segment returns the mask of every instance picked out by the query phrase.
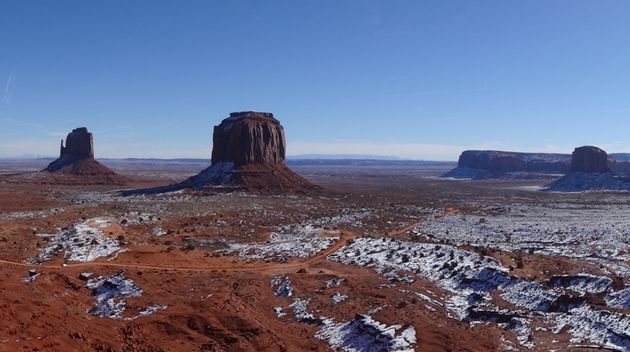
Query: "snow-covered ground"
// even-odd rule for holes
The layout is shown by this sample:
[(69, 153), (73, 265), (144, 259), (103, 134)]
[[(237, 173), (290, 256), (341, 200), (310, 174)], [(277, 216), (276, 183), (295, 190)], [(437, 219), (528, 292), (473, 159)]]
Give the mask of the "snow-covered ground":
[[(287, 306), (293, 310), (293, 318), (299, 323), (319, 325), (320, 329), (314, 337), (328, 342), (333, 350), (347, 352), (413, 352), (416, 341), (416, 332), (413, 326), (392, 325), (388, 326), (375, 320), (369, 315), (357, 315), (354, 320), (336, 323), (334, 319), (323, 316), (319, 316), (309, 311), (310, 298), (292, 297), (292, 303)], [(291, 297), (295, 294), (288, 276), (277, 276), (271, 279), (271, 286), (275, 295), (281, 297)], [(344, 280), (339, 278), (326, 281), (326, 286), (337, 287), (342, 284)], [(336, 293), (332, 297), (332, 301), (336, 304), (345, 300), (347, 296)], [(287, 315), (282, 307), (275, 307), (274, 311), (277, 317), (282, 318)]]
[[(546, 283), (528, 280), (514, 276), (495, 259), (446, 245), (408, 242), (387, 238), (358, 238), (329, 256), (327, 259), (349, 265), (369, 267), (388, 278), (394, 273), (406, 272), (430, 281), (451, 294), (446, 297), (431, 298), (423, 293), (416, 293), (418, 297), (426, 296), (427, 303), (432, 305), (432, 310), (441, 306), (450, 317), (480, 323), (494, 323), (515, 333), (520, 344), (528, 349), (534, 347), (532, 324), (547, 324), (567, 326), (575, 341), (583, 341), (620, 350), (630, 350), (630, 315), (614, 312), (591, 306), (584, 297), (585, 293), (608, 293), (609, 301), (618, 306), (627, 293), (623, 291), (613, 291), (610, 279), (586, 274), (570, 277), (557, 277)], [(516, 308), (512, 310), (502, 308), (506, 303)]]
[(304, 258), (312, 256), (318, 252), (329, 247), (339, 239), (337, 232), (325, 230), (310, 224), (308, 225), (294, 225), (282, 227), (279, 231), (272, 233), (268, 241), (264, 243), (230, 243), (228, 252), (234, 251), (238, 252), (240, 257), (251, 259), (262, 259), (284, 261), (292, 257), (297, 257)]
[(61, 208), (53, 208), (45, 210), (37, 211), (22, 211), (14, 212), (0, 213), (0, 221), (21, 219), (43, 218), (63, 213), (65, 209)]
[(367, 315), (358, 315), (354, 320), (340, 323), (336, 323), (331, 319), (323, 319), (321, 328), (316, 335), (317, 338), (327, 341), (334, 350), (346, 352), (380, 352), (384, 351), (393, 352), (413, 352), (416, 341), (416, 332), (414, 326), (403, 327), (399, 325), (388, 326), (377, 321)]
[(361, 222), (362, 219), (372, 214), (364, 208), (359, 210), (346, 213), (336, 216), (311, 219), (305, 222), (282, 226), (270, 234), (269, 240), (263, 243), (258, 242), (252, 243), (228, 243), (228, 248), (225, 252), (238, 252), (239, 256), (246, 259), (286, 261), (290, 258), (305, 258), (310, 257), (323, 250), (329, 247), (341, 238), (339, 231), (326, 229), (344, 224), (356, 224)]
[(623, 191), (630, 191), (630, 180), (627, 175), (618, 175), (610, 173), (571, 172), (547, 186), (545, 190), (555, 192), (579, 192), (587, 190), (600, 190)]
[(93, 218), (60, 230), (55, 234), (38, 234), (37, 236), (43, 237), (47, 239), (46, 247), (42, 248), (39, 255), (37, 257), (29, 259), (28, 262), (40, 264), (63, 252), (66, 260), (76, 262), (86, 262), (93, 261), (102, 257), (112, 257), (123, 250), (115, 239), (110, 236), (103, 233), (103, 229), (109, 227), (112, 223), (113, 219), (109, 218), (100, 217), (98, 218)]
[(472, 215), (455, 212), (437, 219), (428, 218), (413, 230), (420, 237), (425, 236), (432, 239), (445, 240), (455, 244), (468, 244), (481, 247), (489, 247), (506, 251), (520, 251), (546, 255), (558, 255), (585, 259), (605, 266), (610, 272), (623, 277), (630, 278), (630, 213), (630, 204), (597, 204), (592, 205), (559, 203), (543, 205), (514, 205), (488, 215)]

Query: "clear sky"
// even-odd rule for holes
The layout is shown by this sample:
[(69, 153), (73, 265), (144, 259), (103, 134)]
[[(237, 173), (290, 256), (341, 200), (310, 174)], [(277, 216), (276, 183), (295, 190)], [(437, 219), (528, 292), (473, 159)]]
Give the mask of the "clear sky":
[(630, 1), (624, 0), (407, 0), (197, 0), (175, 1), (146, 0), (68, 1), (2, 0), (0, 10), (0, 156), (57, 155), (59, 140), (75, 127), (86, 126), (94, 132), (97, 157), (210, 157), (212, 127), (233, 111), (252, 110), (273, 112), (286, 128), (289, 155), (312, 153), (397, 155), (412, 158), (452, 160), (465, 148), (496, 148), (508, 150), (567, 152), (577, 145), (595, 144), (611, 152), (630, 151)]

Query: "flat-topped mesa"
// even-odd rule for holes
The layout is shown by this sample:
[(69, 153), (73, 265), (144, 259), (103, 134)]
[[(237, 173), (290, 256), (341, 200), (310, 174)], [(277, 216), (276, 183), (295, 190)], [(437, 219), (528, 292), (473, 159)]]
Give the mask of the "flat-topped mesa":
[(570, 155), (564, 154), (540, 153), (531, 153), (511, 152), (491, 150), (466, 150), (460, 155), (457, 167), (447, 173), (442, 177), (462, 178), (466, 179), (509, 178), (546, 178), (550, 175), (564, 173), (568, 170), (570, 162)]
[(611, 173), (614, 167), (614, 160), (609, 159), (607, 153), (603, 150), (597, 147), (591, 146), (576, 147), (572, 154), (570, 172), (604, 173)]
[(231, 162), (237, 167), (248, 164), (267, 164), (272, 165), (284, 163), (286, 150), (284, 130), (279, 121), (270, 113), (248, 111), (230, 113), (229, 117), (223, 120), (219, 125), (214, 127), (213, 138), (212, 165), (224, 162)]

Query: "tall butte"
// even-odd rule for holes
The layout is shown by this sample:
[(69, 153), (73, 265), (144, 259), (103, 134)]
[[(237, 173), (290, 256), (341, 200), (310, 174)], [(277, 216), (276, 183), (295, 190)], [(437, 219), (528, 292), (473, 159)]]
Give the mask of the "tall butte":
[(610, 159), (605, 151), (597, 147), (591, 146), (584, 146), (573, 149), (570, 172), (604, 173), (611, 173), (614, 167), (614, 160)]
[(218, 186), (268, 191), (303, 191), (317, 187), (288, 168), (285, 164), (286, 147), (284, 129), (278, 120), (270, 113), (247, 111), (232, 113), (218, 125), (214, 127), (213, 136), (213, 145), (211, 166), (183, 182), (188, 187), (197, 188), (207, 186)]
[(624, 175), (619, 175), (615, 173), (616, 163), (614, 159), (609, 158), (607, 153), (603, 150), (597, 147), (591, 146), (582, 146), (575, 149), (572, 155), (570, 170), (566, 175), (547, 186), (545, 190), (549, 191), (570, 192), (575, 192), (591, 190), (607, 190), (630, 191), (630, 179)]
[(124, 183), (126, 179), (100, 163), (94, 159), (93, 135), (84, 127), (75, 129), (67, 135), (65, 146), (63, 140), (61, 142), (60, 157), (54, 161), (50, 163), (44, 171), (59, 175), (65, 175), (71, 178), (79, 178), (89, 183), (110, 184)]
[(270, 113), (246, 111), (232, 113), (218, 125), (214, 127), (213, 136), (213, 145), (211, 165), (200, 173), (180, 183), (163, 187), (125, 192), (125, 194), (166, 192), (183, 189), (202, 189), (208, 187), (227, 190), (234, 189), (241, 189), (268, 192), (301, 192), (319, 188), (288, 168), (285, 164), (286, 147), (284, 129), (278, 120)]

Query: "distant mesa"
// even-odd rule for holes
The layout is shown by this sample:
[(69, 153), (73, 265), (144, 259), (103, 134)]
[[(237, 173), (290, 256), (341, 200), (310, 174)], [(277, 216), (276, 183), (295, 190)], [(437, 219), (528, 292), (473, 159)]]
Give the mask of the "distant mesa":
[(609, 173), (613, 170), (615, 161), (609, 158), (607, 153), (598, 147), (590, 146), (577, 147), (572, 154), (570, 172), (582, 172)]
[(218, 125), (214, 127), (211, 166), (183, 182), (167, 186), (147, 189), (126, 191), (122, 194), (128, 195), (142, 193), (157, 193), (168, 192), (185, 189), (202, 189), (210, 187), (216, 190), (226, 190), (239, 189), (276, 192), (301, 192), (319, 188), (285, 166), (286, 148), (284, 130), (279, 121), (270, 113), (246, 111), (232, 113)]
[(526, 178), (548, 178), (561, 175), (569, 171), (571, 156), (564, 154), (540, 153), (527, 153), (485, 150), (467, 150), (462, 153), (459, 158), (457, 167), (442, 176), (443, 177), (461, 179), (500, 179), (511, 178), (515, 179)]
[(61, 140), (60, 157), (48, 165), (43, 171), (55, 175), (57, 180), (62, 181), (65, 174), (68, 181), (73, 180), (82, 183), (107, 184), (121, 184), (127, 182), (126, 178), (117, 174), (113, 171), (95, 160), (94, 155), (93, 138), (92, 133), (88, 132), (87, 128), (83, 127), (75, 129), (67, 135), (65, 146)]
[[(555, 181), (546, 187), (545, 191), (570, 192), (576, 192), (590, 190), (607, 190), (630, 191), (630, 177), (620, 173), (616, 160), (609, 157), (605, 151), (597, 147), (591, 146), (577, 147), (572, 154), (570, 172), (561, 178)], [(620, 166), (627, 162), (622, 161)]]

